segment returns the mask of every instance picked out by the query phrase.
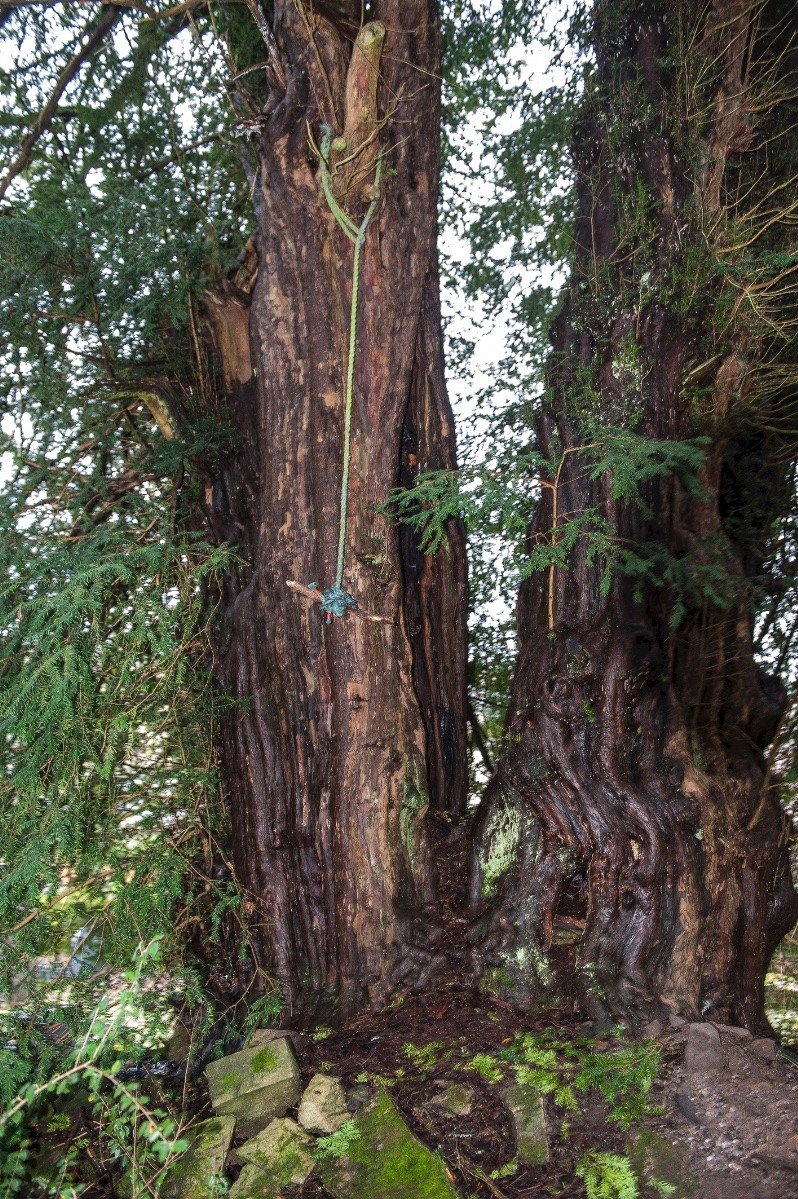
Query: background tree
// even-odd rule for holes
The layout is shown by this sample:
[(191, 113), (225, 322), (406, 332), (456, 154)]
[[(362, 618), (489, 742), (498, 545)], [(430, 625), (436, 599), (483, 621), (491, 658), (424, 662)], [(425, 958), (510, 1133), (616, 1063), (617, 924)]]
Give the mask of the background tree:
[(472, 898), (483, 910), (478, 958), (496, 985), (521, 994), (549, 985), (552, 924), (558, 911), (584, 921), (577, 962), (587, 1003), (614, 1015), (642, 1019), (663, 1004), (682, 1013), (763, 1028), (763, 976), (770, 954), (797, 914), (787, 851), (788, 831), (766, 753), (785, 710), (785, 688), (755, 664), (752, 623), (765, 560), (790, 506), (796, 411), (794, 157), (796, 24), (794, 6), (780, 3), (667, 5), (599, 1), (593, 11), (594, 60), (574, 138), (578, 209), (572, 274), (552, 336), (548, 392), (540, 414), (536, 450), (525, 466), (542, 490), (528, 540), (531, 577), (522, 587), (518, 615), (519, 650), (508, 721), (509, 744), (479, 811)]

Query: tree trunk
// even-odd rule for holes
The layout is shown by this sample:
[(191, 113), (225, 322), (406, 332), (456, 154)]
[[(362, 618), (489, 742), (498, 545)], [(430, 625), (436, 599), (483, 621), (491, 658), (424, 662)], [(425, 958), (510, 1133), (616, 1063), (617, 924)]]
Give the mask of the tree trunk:
[[(433, 564), (420, 558), (379, 510), (409, 466), (408, 447), (424, 469), (454, 465), (453, 425), (443, 380), (435, 245), (439, 162), (439, 20), (433, 0), (384, 0), (371, 6), (373, 22), (360, 30), (361, 3), (330, 6), (278, 0), (272, 25), (280, 59), (272, 65), (270, 95), (258, 124), (257, 261), (209, 298), (208, 313), (237, 441), (206, 496), (208, 515), (221, 537), (239, 548), (243, 564), (227, 578), (214, 662), (223, 693), (220, 729), (224, 782), (231, 806), (234, 863), (245, 900), (250, 948), (258, 968), (281, 984), (291, 1021), (343, 1018), (365, 1004), (382, 1004), (399, 985), (421, 985), (435, 966), (434, 932), (427, 919), (436, 894), (425, 817), (430, 802), (459, 813), (464, 803), (466, 578), (461, 529), (451, 528), (450, 554)], [(354, 252), (324, 195), (318, 153), (326, 124), (332, 128), (332, 187), (338, 203), (358, 226), (374, 197), (377, 154), (384, 156), (379, 201), (363, 243), (355, 362), (344, 588), (357, 600), (358, 611), (327, 623), (314, 596), (288, 588), (287, 581), (327, 588), (335, 581), (344, 448), (344, 413)]]
[[(564, 568), (555, 564), (522, 585), (518, 610), (519, 652), (509, 717), (508, 746), (478, 814), (472, 882), (477, 962), (486, 984), (524, 997), (553, 984), (551, 945), (558, 911), (584, 926), (575, 960), (586, 1010), (640, 1022), (662, 1009), (764, 1029), (763, 980), (769, 956), (798, 913), (789, 870), (786, 826), (765, 753), (784, 711), (785, 689), (759, 671), (754, 661), (750, 585), (783, 497), (784, 465), (772, 460), (755, 499), (733, 489), (729, 465), (745, 444), (756, 444), (760, 465), (771, 457), (775, 370), (794, 372), (795, 355), (761, 313), (741, 320), (733, 247), (759, 228), (763, 173), (790, 169), (771, 136), (788, 123), (790, 103), (774, 88), (766, 105), (754, 104), (785, 68), (778, 52), (796, 21), (792, 6), (719, 0), (700, 6), (600, 0), (595, 6), (596, 67), (575, 134), (578, 207), (574, 272), (553, 331), (549, 400), (539, 422), (539, 450), (551, 461), (529, 541), (556, 549), (574, 519), (592, 513)], [(699, 489), (685, 472), (638, 479), (637, 497), (625, 495), (610, 472), (591, 472), (610, 429), (623, 425), (645, 438), (676, 442), (702, 433), (709, 438)], [(608, 586), (589, 531), (611, 528), (620, 559)], [(789, 222), (775, 222), (754, 249), (784, 248)]]

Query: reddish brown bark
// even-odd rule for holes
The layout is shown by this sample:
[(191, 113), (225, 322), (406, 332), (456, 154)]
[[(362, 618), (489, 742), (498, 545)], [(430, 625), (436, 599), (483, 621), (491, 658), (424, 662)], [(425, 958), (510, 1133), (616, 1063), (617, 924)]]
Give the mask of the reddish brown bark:
[[(576, 961), (583, 999), (589, 1010), (640, 1021), (660, 1008), (763, 1028), (763, 978), (773, 947), (797, 916), (787, 852), (788, 829), (765, 757), (785, 703), (783, 687), (756, 669), (749, 604), (752, 557), (730, 526), (726, 464), (741, 450), (743, 382), (767, 348), (753, 336), (727, 345), (713, 320), (718, 273), (709, 272), (696, 291), (697, 250), (733, 209), (727, 167), (744, 144), (756, 151), (746, 109), (755, 62), (773, 70), (765, 35), (780, 23), (779, 7), (717, 0), (699, 13), (685, 5), (596, 3), (596, 87), (588, 93), (575, 141), (579, 204), (574, 274), (553, 332), (551, 400), (539, 423), (539, 449), (563, 465), (544, 491), (529, 538), (551, 539), (557, 513), (574, 515), (593, 509), (612, 526), (620, 546), (643, 554), (654, 545), (664, 553), (660, 585), (615, 574), (607, 595), (602, 593), (602, 565), (591, 561), (582, 538), (567, 568), (532, 577), (522, 588), (518, 611), (519, 647), (505, 752), (479, 814), (471, 898), (479, 910), (477, 961), (488, 982), (527, 996), (551, 985), (549, 950), (558, 910), (585, 921)], [(700, 497), (673, 476), (642, 486), (646, 508), (613, 497), (608, 474), (592, 481), (578, 448), (589, 441), (585, 407), (606, 426), (627, 422), (649, 438), (676, 440), (710, 434)], [(694, 129), (676, 123), (678, 89), (696, 62), (704, 64)], [(763, 544), (783, 489), (777, 465), (750, 535)], [(724, 603), (710, 598), (706, 571), (722, 563)], [(701, 404), (686, 381), (703, 364)], [(621, 366), (634, 346), (636, 382)], [(687, 572), (681, 598), (674, 583), (680, 570)], [(758, 452), (767, 460), (768, 436), (760, 435)]]
[[(221, 760), (232, 813), (234, 862), (245, 900), (250, 948), (259, 968), (280, 982), (292, 1021), (342, 1016), (365, 1004), (381, 1004), (397, 985), (420, 985), (434, 966), (433, 936), (424, 921), (435, 891), (424, 815), (431, 800), (459, 812), (464, 801), (465, 566), (460, 529), (452, 528), (450, 555), (419, 566), (413, 550), (378, 510), (400, 478), (403, 437), (412, 429), (419, 461), (429, 468), (454, 463), (453, 427), (442, 376), (435, 248), (439, 153), (439, 26), (436, 6), (428, 0), (385, 0), (370, 7), (386, 29), (377, 89), (379, 119), (354, 120), (353, 109), (368, 97), (368, 71), (348, 67), (362, 6), (336, 4), (336, 11), (282, 0), (274, 5), (273, 30), (280, 57), (259, 129), (257, 274), (250, 296), (233, 282), (209, 302), (210, 321), (227, 386), (227, 402), (238, 439), (207, 495), (208, 515), (223, 537), (238, 547), (244, 563), (228, 578), (216, 647), (216, 670), (222, 691)], [(354, 397), (345, 587), (377, 622), (348, 617), (325, 625), (319, 606), (286, 586), (287, 580), (330, 586), (335, 575), (353, 250), (326, 203), (308, 130), (319, 145), (324, 122), (355, 137), (357, 186), (335, 188), (356, 223), (362, 219), (375, 147), (384, 153), (383, 191), (363, 249)]]

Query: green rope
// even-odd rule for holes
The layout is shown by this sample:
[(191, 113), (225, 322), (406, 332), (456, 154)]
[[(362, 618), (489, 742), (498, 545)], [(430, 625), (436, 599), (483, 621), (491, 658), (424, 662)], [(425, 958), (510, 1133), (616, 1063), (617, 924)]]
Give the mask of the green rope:
[(342, 209), (334, 196), (329, 164), (332, 135), (331, 126), (324, 124), (322, 128), (323, 137), (318, 151), (323, 194), (339, 226), (354, 245), (348, 357), (344, 412), (344, 449), (340, 504), (339, 527), (335, 584), (322, 592), (321, 605), (329, 623), (334, 616), (343, 617), (349, 609), (357, 607), (357, 601), (342, 588), (346, 542), (351, 450), (351, 423), (353, 402), (361, 260), (367, 229), (378, 205), (382, 165), (382, 152), (377, 157), (374, 186), (374, 196), (359, 227)]

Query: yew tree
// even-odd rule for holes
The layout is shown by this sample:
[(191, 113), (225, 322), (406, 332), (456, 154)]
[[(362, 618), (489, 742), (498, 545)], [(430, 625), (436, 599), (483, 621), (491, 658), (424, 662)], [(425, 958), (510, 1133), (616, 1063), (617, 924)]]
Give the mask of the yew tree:
[(450, 521), (447, 553), (432, 559), (382, 511), (391, 489), (423, 468), (455, 466), (454, 432), (444, 376), (436, 240), (441, 134), (440, 14), (433, 0), (315, 3), (251, 5), (2, 5), (0, 21), (14, 67), (3, 75), (5, 308), (9, 331), (4, 429), (6, 458), (3, 707), (10, 819), (2, 926), (16, 934), (16, 966), (41, 945), (40, 897), (70, 879), (85, 880), (88, 895), (112, 886), (115, 925), (133, 941), (166, 919), (206, 962), (212, 993), (223, 1001), (277, 992), (295, 1021), (343, 1016), (408, 981), (422, 985), (434, 960), (425, 914), (435, 893), (425, 813), (431, 808), (458, 817), (465, 804), (466, 573), (462, 528)]
[[(465, 623), (467, 602), (462, 531), (451, 522), (447, 552), (432, 560), (390, 526), (382, 505), (399, 479), (429, 466), (454, 467), (454, 433), (444, 377), (436, 241), (440, 145), (440, 26), (436, 3), (371, 4), (364, 24), (361, 3), (327, 5), (276, 4), (270, 24), (272, 49), (261, 111), (250, 122), (258, 229), (243, 267), (208, 302), (236, 446), (209, 482), (206, 504), (210, 525), (241, 553), (241, 566), (228, 573), (214, 646), (215, 672), (230, 703), (219, 726), (224, 779), (230, 797), (234, 860), (257, 964), (281, 981), (292, 1014), (316, 1013), (323, 1002), (341, 1014), (383, 1000), (402, 982), (422, 983), (433, 958), (420, 919), (435, 895), (425, 814), (430, 806), (459, 815), (465, 802)], [(341, 553), (348, 610), (327, 611)], [(289, 583), (319, 584), (322, 600), (288, 588)], [(352, 375), (351, 446), (348, 438), (348, 371)]]
[(785, 685), (756, 664), (753, 626), (766, 558), (783, 533), (794, 481), (797, 370), (794, 168), (798, 15), (790, 2), (596, 0), (591, 13), (593, 58), (573, 135), (576, 205), (571, 275), (552, 329), (546, 388), (525, 479), (540, 495), (527, 537), (528, 575), (518, 601), (518, 648), (504, 751), (478, 815), (472, 883), (477, 967), (491, 985), (521, 998), (544, 996), (552, 985), (552, 939), (558, 917), (580, 932), (575, 964), (578, 988), (588, 1010), (638, 1022), (668, 1011), (764, 1029), (763, 980), (769, 957), (798, 914), (788, 855), (789, 826), (779, 801), (774, 740), (787, 703)]

